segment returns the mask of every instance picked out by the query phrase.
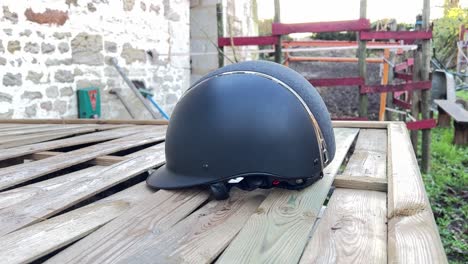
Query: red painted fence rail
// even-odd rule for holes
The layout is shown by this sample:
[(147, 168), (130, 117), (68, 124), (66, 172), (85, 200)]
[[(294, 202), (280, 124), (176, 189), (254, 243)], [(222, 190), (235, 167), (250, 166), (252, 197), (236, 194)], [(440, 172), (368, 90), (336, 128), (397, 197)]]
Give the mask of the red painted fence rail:
[(330, 32), (351, 31), (355, 31), (370, 30), (371, 25), (368, 19), (360, 19), (356, 20), (341, 21), (325, 22), (299, 23), (294, 24), (272, 23), (272, 35), (284, 35), (292, 33), (311, 33)]
[[(258, 45), (274, 45), (278, 43), (278, 36), (258, 36), (256, 37), (234, 37), (232, 38), (234, 46), (239, 46)], [(231, 38), (218, 38), (218, 46), (221, 47), (227, 46), (231, 46)]]
[(363, 78), (359, 77), (348, 77), (346, 78), (339, 78), (319, 79), (310, 79), (308, 80), (312, 85), (320, 87), (344, 86), (357, 86), (364, 85), (364, 81)]
[(422, 81), (418, 82), (408, 83), (403, 84), (389, 85), (372, 85), (374, 86), (365, 85), (361, 86), (360, 92), (361, 94), (372, 93), (393, 92), (402, 91), (406, 91), (421, 90), (430, 89), (432, 85), (432, 81)]
[(392, 39), (399, 40), (423, 40), (432, 39), (432, 32), (430, 31), (427, 32), (423, 31), (390, 31), (372, 32), (368, 32), (362, 31), (364, 32), (360, 32), (359, 37), (360, 40), (388, 40)]
[(435, 119), (427, 119), (423, 120), (420, 120), (412, 122), (408, 122), (406, 123), (407, 129), (412, 130), (430, 129), (436, 127), (436, 123), (437, 124)]

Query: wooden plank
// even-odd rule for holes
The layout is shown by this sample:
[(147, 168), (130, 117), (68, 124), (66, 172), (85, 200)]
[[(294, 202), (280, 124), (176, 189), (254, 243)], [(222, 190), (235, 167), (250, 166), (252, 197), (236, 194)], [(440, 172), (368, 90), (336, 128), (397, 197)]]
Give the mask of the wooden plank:
[[(291, 62), (311, 61), (318, 62), (329, 62), (348, 63), (354, 63), (358, 62), (358, 58), (340, 57), (309, 57), (289, 56), (288, 59)], [(384, 60), (380, 58), (367, 58), (366, 61), (368, 63), (384, 63)]]
[(431, 89), (432, 85), (431, 81), (420, 81), (416, 82), (406, 83), (401, 84), (381, 85), (367, 85), (361, 86), (360, 91), (362, 93), (375, 93), (390, 92), (407, 91), (411, 91), (422, 90)]
[(145, 125), (167, 125), (170, 123), (166, 120), (131, 120), (133, 119), (128, 120), (122, 119), (116, 120), (94, 119), (0, 119), (0, 123), (9, 124), (122, 124)]
[(356, 176), (363, 177), (370, 177), (386, 179), (387, 142), (387, 131), (383, 129), (361, 129), (358, 138), (354, 151), (350, 158), (346, 167), (342, 174), (345, 177), (352, 177)]
[(369, 128), (382, 129), (386, 129), (389, 124), (393, 123), (395, 122), (383, 121), (342, 121), (334, 120), (333, 119), (332, 124), (334, 128)]
[(84, 238), (48, 260), (48, 263), (105, 263), (116, 262), (129, 254), (130, 252), (135, 251), (142, 245), (151, 243), (162, 233), (166, 231), (174, 225), (192, 212), (199, 206), (209, 198), (208, 192), (193, 188), (182, 191), (172, 191), (160, 190), (114, 220), (93, 233)]
[[(278, 40), (278, 36), (258, 36), (254, 37), (233, 37), (232, 40), (234, 46), (239, 46), (258, 45), (273, 45), (277, 44)], [(218, 46), (221, 47), (227, 46), (230, 47), (231, 45), (231, 38), (226, 38), (222, 37), (224, 38), (218, 38)]]
[(325, 211), (325, 213), (304, 252), (300, 263), (387, 263), (387, 253), (386, 198), (386, 194), (382, 192), (360, 190), (342, 189), (337, 188), (333, 193)]
[(91, 160), (97, 157), (120, 151), (126, 149), (146, 144), (158, 142), (164, 140), (165, 135), (165, 131), (157, 131), (132, 135), (127, 137), (106, 142), (75, 150), (42, 160), (26, 163), (4, 168), (0, 170), (0, 190), (8, 188), (13, 186), (42, 176), (65, 168)]
[[(80, 128), (83, 126), (81, 125), (51, 125), (47, 126), (23, 128), (17, 130), (0, 132), (0, 137), (13, 136), (32, 134), (35, 134), (43, 132), (59, 132), (64, 130), (68, 130)], [(85, 125), (87, 126), (96, 127), (96, 125)]]
[[(31, 154), (36, 152), (45, 151), (53, 149), (98, 142), (105, 141), (135, 134), (139, 132), (146, 131), (152, 127), (130, 127), (114, 129), (115, 125), (101, 125), (96, 128), (99, 130), (107, 130), (112, 129), (109, 131), (105, 131), (82, 135), (69, 138), (46, 142), (33, 144), (25, 146), (20, 146), (13, 148), (8, 149), (8, 151), (0, 152), (0, 160), (4, 160)], [(92, 132), (95, 130), (79, 130), (82, 132)]]
[(370, 32), (362, 31), (359, 35), (359, 39), (362, 40), (388, 40), (392, 39), (399, 40), (427, 40), (432, 39), (432, 31), (386, 31)]
[(54, 215), (77, 203), (95, 195), (148, 170), (164, 163), (164, 147), (162, 143), (157, 151), (149, 155), (145, 155), (115, 164), (104, 169), (69, 181), (63, 184), (58, 188), (48, 190), (14, 205), (6, 208), (0, 209), (0, 237), (7, 234), (24, 227), (38, 222)]
[(417, 130), (430, 129), (436, 127), (437, 123), (438, 122), (434, 119), (427, 119), (423, 120), (419, 120), (405, 123), (408, 130)]
[(143, 182), (115, 194), (93, 203), (45, 221), (33, 225), (12, 233), (0, 238), (0, 259), (5, 262), (10, 263), (22, 263), (34, 261), (43, 256), (69, 244), (87, 235), (118, 216), (155, 192), (146, 187), (146, 183)]
[(218, 260), (219, 263), (262, 263), (266, 262), (285, 263), (297, 263), (306, 244), (310, 233), (335, 176), (359, 130), (349, 129), (335, 129), (335, 134), (337, 149), (334, 160), (326, 168), (324, 172), (324, 178), (313, 185), (301, 191), (294, 191), (279, 189), (274, 189), (258, 209), (256, 214), (252, 215), (241, 231), (231, 243)]
[[(24, 146), (30, 144), (52, 140), (66, 137), (81, 134), (87, 133), (107, 130), (117, 128), (116, 125), (101, 125), (96, 127), (85, 127), (76, 129), (69, 131), (64, 131), (59, 133), (55, 132), (47, 132), (38, 134), (30, 135), (26, 135), (18, 137), (10, 138), (11, 139), (0, 138), (0, 149), (11, 148), (20, 146)], [(124, 127), (128, 125), (126, 125), (118, 125)]]
[(456, 122), (463, 123), (468, 123), (468, 111), (462, 106), (454, 102), (446, 100), (434, 100), (435, 103), (453, 118)]
[(338, 78), (318, 79), (310, 79), (308, 80), (312, 85), (321, 87), (340, 86), (349, 86), (362, 85), (364, 84), (364, 80), (360, 77), (348, 77), (346, 78)]
[(388, 263), (447, 263), (447, 260), (429, 202), (424, 187), (418, 165), (409, 137), (406, 127), (402, 124), (393, 123), (389, 125), (388, 184)]
[(258, 207), (265, 198), (268, 191), (262, 190), (258, 190), (247, 192), (233, 189), (230, 194), (230, 198), (225, 201), (212, 201), (208, 204), (195, 212), (175, 226), (154, 239), (145, 245), (139, 244), (133, 247), (135, 251), (122, 258), (118, 262), (125, 263), (211, 263), (222, 251), (239, 231), (252, 214), (254, 214)]
[[(105, 166), (111, 165), (128, 159), (129, 158), (118, 156), (101, 156), (84, 163), (87, 164)], [(40, 160), (52, 157), (63, 154), (65, 152), (46, 151), (44, 152), (34, 153), (27, 157), (29, 159), (36, 160)]]
[(338, 188), (343, 188), (363, 190), (369, 190), (376, 191), (387, 192), (387, 179), (378, 178), (366, 176), (355, 176), (357, 175), (351, 177), (347, 176), (337, 176), (334, 180), (333, 185)]
[(370, 24), (369, 20), (365, 19), (360, 19), (356, 20), (339, 21), (325, 22), (299, 23), (294, 24), (272, 23), (272, 35), (284, 35), (292, 33), (311, 33), (330, 32), (353, 31), (367, 30), (370, 29)]

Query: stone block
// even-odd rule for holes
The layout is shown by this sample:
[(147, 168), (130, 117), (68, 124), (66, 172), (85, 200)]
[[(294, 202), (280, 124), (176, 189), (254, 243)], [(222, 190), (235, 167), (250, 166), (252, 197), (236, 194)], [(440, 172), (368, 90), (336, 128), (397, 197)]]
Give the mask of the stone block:
[(6, 86), (21, 86), (22, 84), (22, 77), (21, 73), (16, 74), (10, 73), (6, 73), (3, 77), (3, 85)]
[(60, 96), (62, 97), (66, 96), (70, 96), (74, 95), (74, 91), (72, 87), (65, 87), (60, 89)]
[(63, 83), (70, 83), (74, 82), (74, 75), (71, 71), (67, 70), (57, 70), (54, 77), (55, 81)]
[(66, 65), (70, 65), (72, 64), (72, 60), (70, 57), (69, 59), (65, 59), (61, 60), (57, 59), (47, 59), (45, 63), (46, 66), (51, 66)]
[(45, 102), (41, 102), (40, 104), (40, 108), (45, 110), (47, 111), (51, 111), (53, 107), (52, 103), (51, 101), (47, 101)]
[(60, 44), (59, 42), (58, 49), (62, 54), (68, 52), (70, 49), (69, 44), (65, 42), (61, 42)]
[(20, 36), (24, 36), (29, 37), (32, 33), (32, 31), (28, 29), (27, 29), (22, 32), (20, 32)]
[(59, 91), (57, 86), (51, 86), (46, 89), (46, 96), (49, 98), (57, 98), (59, 94)]
[(72, 36), (70, 32), (55, 32), (53, 35), (56, 39), (61, 40), (66, 38), (70, 38)]
[(135, 0), (123, 0), (123, 7), (124, 11), (132, 11), (135, 4)]
[(34, 12), (31, 8), (27, 8), (24, 14), (27, 20), (35, 23), (42, 24), (50, 24), (48, 25), (55, 24), (61, 26), (65, 24), (65, 22), (69, 19), (68, 14), (68, 13), (63, 11), (46, 8), (44, 12)]
[(61, 100), (56, 100), (53, 104), (53, 110), (58, 112), (60, 114), (65, 114), (67, 110), (67, 101)]
[(109, 41), (105, 41), (104, 44), (105, 50), (108, 52), (113, 53), (117, 52), (117, 44), (114, 42)]
[(15, 53), (13, 52), (17, 51), (21, 50), (21, 45), (19, 41), (9, 41), (8, 43), (7, 50), (11, 53)]
[(37, 114), (37, 104), (33, 104), (35, 105), (31, 105), (25, 108), (25, 113), (26, 117), (35, 117)]
[(145, 63), (146, 61), (146, 54), (145, 50), (133, 48), (131, 44), (127, 43), (125, 43), (122, 50), (121, 57), (124, 58), (127, 64), (130, 64), (137, 61)]
[(40, 47), (38, 43), (28, 42), (27, 42), (24, 47), (24, 51), (29, 53), (38, 54), (40, 50)]
[(88, 11), (93, 12), (95, 12), (97, 10), (94, 4), (90, 2), (90, 3), (87, 4), (87, 7)]
[(10, 11), (8, 6), (3, 6), (3, 15), (4, 19), (8, 20), (14, 24), (17, 24), (18, 22), (18, 14)]
[(47, 43), (42, 43), (41, 46), (41, 51), (43, 54), (47, 54), (52, 53), (54, 52), (56, 48), (53, 44)]
[(0, 93), (0, 103), (3, 102), (12, 103), (12, 101), (13, 97), (9, 94), (1, 92)]
[(72, 55), (72, 59), (73, 63), (80, 64), (84, 64), (93, 66), (104, 65), (104, 57), (101, 52), (103, 49), (103, 41), (101, 35), (93, 35), (82, 32), (75, 37), (71, 42)]
[(28, 71), (28, 75), (26, 76), (26, 80), (30, 80), (32, 82), (36, 84), (39, 84), (41, 80), (44, 75), (42, 72), (40, 72)]
[(29, 99), (27, 100), (41, 99), (43, 96), (41, 92), (38, 92), (26, 91), (21, 95), (21, 99)]

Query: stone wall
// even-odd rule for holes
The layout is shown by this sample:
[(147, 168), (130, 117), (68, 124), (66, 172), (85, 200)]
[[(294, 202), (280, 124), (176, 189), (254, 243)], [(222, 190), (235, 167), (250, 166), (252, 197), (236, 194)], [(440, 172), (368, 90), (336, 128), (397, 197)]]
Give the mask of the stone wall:
[[(256, 0), (191, 0), (190, 15), (191, 29), (190, 27), (191, 39), (191, 51), (193, 55), (191, 58), (192, 74), (191, 79), (193, 83), (206, 73), (218, 68), (218, 58), (217, 49), (212, 43), (217, 43), (218, 35), (218, 27), (216, 9), (216, 4), (220, 3), (222, 6), (222, 21), (224, 37), (235, 36), (258, 36)], [(246, 52), (247, 49), (256, 49), (256, 47), (235, 47), (236, 58), (241, 61), (256, 59), (257, 55)], [(225, 53), (231, 60), (225, 59), (225, 65), (230, 63), (230, 61), (234, 61), (234, 54), (230, 48), (225, 48)], [(200, 56), (199, 53), (207, 53)]]
[(110, 89), (120, 89), (123, 95), (134, 108), (138, 118), (152, 118), (143, 107), (110, 64), (110, 59), (115, 58), (132, 80), (143, 81), (147, 87), (153, 88), (156, 101), (170, 113), (178, 99), (189, 85), (190, 78), (189, 49), (189, 0), (52, 0), (48, 1), (28, 0), (1, 0), (0, 5), (0, 118), (70, 118), (77, 117), (77, 89), (91, 86), (101, 88), (102, 118), (129, 118), (128, 113), (115, 95), (108, 94)]

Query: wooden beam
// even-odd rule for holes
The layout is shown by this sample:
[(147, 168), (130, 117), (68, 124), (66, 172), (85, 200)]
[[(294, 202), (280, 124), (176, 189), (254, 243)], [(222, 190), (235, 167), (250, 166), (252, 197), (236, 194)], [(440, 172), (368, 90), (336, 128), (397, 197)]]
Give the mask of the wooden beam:
[(432, 32), (430, 31), (393, 31), (389, 31), (371, 32), (361, 31), (359, 35), (359, 39), (362, 40), (388, 40), (392, 39), (399, 40), (425, 40), (432, 39)]
[(370, 93), (396, 92), (401, 91), (409, 91), (424, 90), (431, 89), (432, 86), (431, 81), (421, 81), (417, 82), (407, 83), (402, 84), (384, 85), (369, 85), (361, 86), (360, 92), (365, 94)]
[(312, 85), (320, 87), (342, 86), (355, 86), (362, 85), (364, 84), (364, 80), (360, 77), (348, 77), (346, 78), (334, 78), (314, 79), (310, 79), (308, 80)]
[[(293, 56), (289, 56), (289, 61), (294, 62), (308, 61), (327, 62), (331, 62), (350, 63), (354, 63), (358, 62), (358, 58), (337, 57), (305, 57)], [(379, 58), (367, 58), (366, 61), (368, 63), (383, 63), (384, 61), (383, 59)]]
[(343, 175), (335, 177), (333, 184), (335, 187), (340, 188), (356, 189), (363, 190), (369, 190), (374, 191), (387, 192), (387, 179), (378, 178), (366, 176), (353, 176), (351, 177)]
[(0, 119), (0, 123), (10, 124), (122, 124), (145, 125), (167, 125), (170, 123), (166, 120), (127, 120), (121, 119), (123, 120), (88, 119)]
[(437, 123), (435, 119), (425, 119), (423, 120), (419, 120), (411, 122), (407, 122), (406, 125), (409, 130), (415, 130), (430, 129), (436, 127)]
[(370, 30), (370, 24), (369, 20), (364, 18), (364, 19), (342, 21), (324, 22), (300, 23), (292, 24), (272, 23), (272, 31), (273, 35), (284, 35), (292, 33), (311, 33), (330, 32), (353, 31)]
[[(258, 36), (256, 37), (234, 37), (232, 38), (234, 46), (241, 46), (256, 45), (260, 46), (261, 45), (276, 45), (278, 41), (279, 36)], [(227, 38), (223, 37), (224, 38), (218, 38), (218, 46), (221, 47), (227, 46), (231, 46), (231, 38)]]
[(407, 81), (412, 81), (413, 79), (413, 75), (411, 74), (400, 73), (396, 72), (394, 75), (395, 78), (400, 79)]
[(378, 121), (332, 121), (332, 124), (334, 128), (371, 128), (382, 129), (386, 129), (389, 124), (395, 123), (399, 123), (404, 124), (403, 122), (398, 122)]
[(395, 65), (394, 70), (395, 72), (399, 72), (405, 70), (414, 65), (414, 58), (408, 58), (406, 62), (403, 62)]
[[(367, 56), (366, 47), (366, 41), (359, 40), (359, 44), (357, 54), (359, 60), (358, 64), (359, 70), (359, 76), (364, 79), (364, 84), (367, 84), (367, 65), (366, 60)], [(359, 96), (359, 110), (358, 108), (359, 117), (368, 117), (368, 98), (367, 94), (360, 93)], [(367, 13), (367, 0), (360, 0), (360, 19), (366, 19)]]
[[(85, 164), (89, 164), (94, 165), (107, 166), (127, 160), (128, 158), (123, 157), (119, 156), (101, 156), (83, 163)], [(27, 158), (28, 159), (36, 160), (40, 160), (52, 157), (63, 154), (65, 152), (45, 151), (44, 152), (40, 152), (29, 155)]]
[[(274, 35), (278, 35), (278, 38), (277, 42), (275, 46), (275, 62), (281, 64), (282, 64), (282, 40), (281, 33), (271, 33)], [(274, 15), (273, 24), (278, 23), (282, 22), (281, 21), (281, 7), (280, 0), (274, 0), (274, 11), (275, 11)], [(272, 29), (273, 27), (273, 25), (272, 24)]]
[(440, 238), (438, 231), (420, 173), (417, 160), (411, 144), (407, 130), (404, 124), (392, 123), (388, 127), (389, 138), (388, 144), (389, 148), (388, 165), (388, 263), (447, 263), (447, 259)]

